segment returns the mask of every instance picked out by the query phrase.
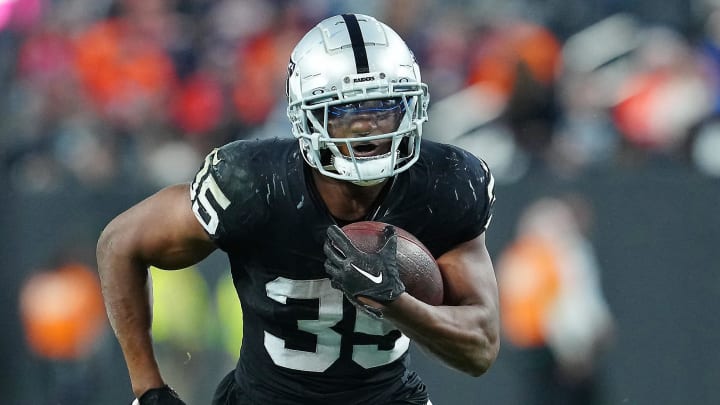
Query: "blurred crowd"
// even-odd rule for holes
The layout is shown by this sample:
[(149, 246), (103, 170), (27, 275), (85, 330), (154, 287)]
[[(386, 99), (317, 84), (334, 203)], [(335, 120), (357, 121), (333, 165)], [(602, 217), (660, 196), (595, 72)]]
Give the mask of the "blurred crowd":
[(557, 197), (542, 197), (527, 204), (517, 218), (515, 236), (502, 250), (495, 261), (500, 295), (501, 318), (504, 340), (517, 350), (515, 361), (523, 386), (520, 403), (530, 405), (589, 405), (605, 403), (601, 367), (603, 358), (614, 343), (615, 320), (603, 291), (600, 261), (590, 237), (594, 223), (595, 212), (591, 201), (579, 194), (570, 194)]
[(102, 187), (133, 179), (154, 187), (189, 179), (208, 150), (233, 139), (291, 136), (285, 115), (284, 78), (289, 52), (303, 33), (325, 16), (350, 10), (374, 15), (400, 32), (415, 52), (431, 92), (431, 119), (427, 137), (463, 145), (487, 160), (500, 181), (513, 181), (538, 164), (568, 175), (596, 165), (641, 164), (648, 161), (669, 159), (687, 164), (712, 176), (720, 176), (720, 127), (716, 120), (720, 97), (720, 1), (669, 2), (659, 16), (651, 2), (640, 2), (628, 9), (608, 0), (583, 8), (571, 1), (533, 2), (406, 0), (353, 2), (324, 0), (8, 0), (0, 2), (0, 164), (15, 188), (40, 193), (73, 182), (88, 187)]

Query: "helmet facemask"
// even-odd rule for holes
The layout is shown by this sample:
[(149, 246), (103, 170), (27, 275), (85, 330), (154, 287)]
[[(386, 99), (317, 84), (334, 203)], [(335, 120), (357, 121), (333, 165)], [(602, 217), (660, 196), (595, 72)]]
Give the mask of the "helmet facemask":
[[(299, 115), (303, 116), (302, 123), (302, 131), (299, 138), (305, 159), (322, 174), (333, 178), (350, 181), (360, 185), (370, 185), (380, 183), (384, 179), (408, 169), (419, 157), (422, 122), (426, 120), (420, 110), (424, 90), (402, 92), (398, 97), (388, 97), (378, 98), (374, 95), (325, 101), (306, 100), (307, 104), (299, 106)], [(352, 124), (352, 120), (371, 120), (374, 125), (387, 131), (380, 133), (359, 134), (351, 137), (341, 137), (333, 136), (331, 127), (334, 122), (339, 126)], [(369, 155), (363, 149), (383, 148), (388, 146), (386, 153)], [(391, 125), (378, 121), (395, 121)]]

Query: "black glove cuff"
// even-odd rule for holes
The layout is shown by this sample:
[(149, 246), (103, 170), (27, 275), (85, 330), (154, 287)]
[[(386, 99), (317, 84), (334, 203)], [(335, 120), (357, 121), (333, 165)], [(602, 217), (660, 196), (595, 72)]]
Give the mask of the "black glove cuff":
[(172, 389), (169, 385), (164, 385), (164, 386), (156, 388), (149, 389), (138, 398), (139, 405), (153, 405), (158, 404), (169, 403), (165, 401), (174, 400), (170, 403), (179, 403), (183, 403), (176, 391)]

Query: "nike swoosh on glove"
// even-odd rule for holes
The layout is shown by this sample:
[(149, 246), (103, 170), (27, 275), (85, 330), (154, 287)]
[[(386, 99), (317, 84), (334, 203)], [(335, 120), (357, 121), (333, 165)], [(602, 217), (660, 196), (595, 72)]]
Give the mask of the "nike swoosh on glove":
[(383, 233), (385, 240), (382, 247), (376, 252), (369, 253), (358, 249), (341, 229), (336, 225), (331, 225), (327, 231), (327, 238), (323, 248), (326, 258), (324, 265), (329, 276), (333, 287), (344, 292), (347, 298), (357, 306), (376, 317), (382, 317), (382, 313), (377, 309), (359, 302), (356, 297), (363, 296), (385, 304), (393, 301), (405, 291), (405, 287), (399, 276), (396, 257), (397, 249), (397, 235), (393, 226), (385, 226)]

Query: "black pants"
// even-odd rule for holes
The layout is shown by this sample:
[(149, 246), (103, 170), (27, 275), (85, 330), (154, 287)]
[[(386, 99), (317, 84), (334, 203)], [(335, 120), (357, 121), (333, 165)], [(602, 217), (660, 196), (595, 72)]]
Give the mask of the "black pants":
[[(212, 405), (258, 405), (252, 403), (235, 381), (235, 371), (233, 370), (224, 377), (218, 385), (213, 398)], [(433, 405), (428, 399), (425, 386), (418, 379), (418, 385), (416, 385), (410, 394), (406, 393), (407, 398), (400, 400), (394, 400), (386, 405)], [(419, 378), (415, 373), (411, 373), (413, 378)], [(271, 404), (261, 404), (264, 405), (273, 405)]]

